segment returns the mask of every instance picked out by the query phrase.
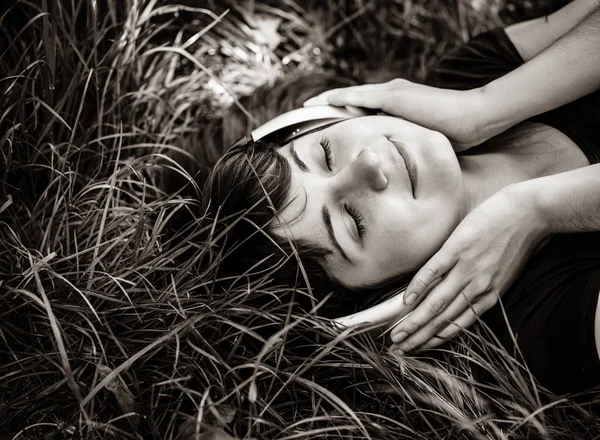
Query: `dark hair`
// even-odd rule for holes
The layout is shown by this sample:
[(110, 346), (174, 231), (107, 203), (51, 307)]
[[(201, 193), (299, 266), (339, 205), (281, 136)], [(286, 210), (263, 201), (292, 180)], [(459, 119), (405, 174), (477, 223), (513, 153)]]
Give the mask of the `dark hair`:
[[(214, 224), (211, 243), (219, 254), (218, 278), (253, 280), (263, 278), (266, 273), (273, 283), (299, 287), (308, 287), (327, 293), (331, 288), (328, 277), (322, 263), (329, 251), (323, 247), (300, 240), (293, 242), (271, 232), (269, 226), (277, 212), (283, 208), (289, 191), (291, 173), (288, 162), (276, 151), (277, 145), (260, 141), (228, 150), (216, 165), (207, 183), (205, 204), (208, 208), (208, 216)], [(311, 275), (307, 280), (300, 270), (300, 260), (305, 272)]]

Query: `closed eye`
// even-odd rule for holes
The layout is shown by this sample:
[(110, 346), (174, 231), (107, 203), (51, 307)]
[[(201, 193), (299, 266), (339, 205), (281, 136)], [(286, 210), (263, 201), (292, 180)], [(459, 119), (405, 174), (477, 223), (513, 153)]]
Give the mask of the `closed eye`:
[(324, 152), (325, 159), (325, 163), (329, 171), (332, 171), (333, 167), (332, 148), (329, 140), (325, 138), (321, 138), (320, 143), (321, 146)]
[(344, 208), (353, 219), (355, 223), (358, 234), (359, 239), (362, 241), (365, 236), (367, 232), (365, 224), (363, 217), (360, 213), (355, 207), (351, 205), (345, 204)]

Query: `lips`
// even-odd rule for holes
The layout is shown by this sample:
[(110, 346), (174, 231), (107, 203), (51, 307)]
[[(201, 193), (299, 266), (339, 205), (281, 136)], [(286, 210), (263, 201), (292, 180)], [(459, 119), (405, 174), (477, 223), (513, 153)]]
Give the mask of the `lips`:
[(398, 152), (403, 159), (406, 167), (411, 185), (412, 193), (414, 198), (416, 198), (417, 184), (417, 169), (414, 161), (409, 153), (405, 145), (401, 142), (391, 139), (389, 139), (391, 143), (395, 146)]

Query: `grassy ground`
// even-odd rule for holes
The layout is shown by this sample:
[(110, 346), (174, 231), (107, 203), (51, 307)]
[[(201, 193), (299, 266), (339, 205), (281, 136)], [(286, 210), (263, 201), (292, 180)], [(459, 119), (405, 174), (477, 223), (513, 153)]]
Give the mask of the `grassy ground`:
[[(284, 299), (289, 292), (259, 283), (222, 292), (214, 291), (211, 248), (199, 238), (203, 236), (198, 188), (212, 162), (236, 134), (217, 129), (226, 108), (257, 87), (304, 72), (326, 71), (363, 77), (376, 68), (400, 61), (407, 75), (418, 79), (432, 62), (448, 48), (487, 28), (552, 11), (565, 2), (492, 0), (318, 1), (273, 0), (266, 2), (223, 0), (167, 2), (129, 0), (81, 1), (15, 1), (0, 13), (0, 439), (141, 438), (255, 438), (492, 439), (541, 438), (588, 439), (600, 437), (600, 417), (571, 399), (554, 396), (539, 388), (519, 361), (498, 348), (483, 328), (475, 328), (456, 343), (424, 356), (397, 358), (366, 335), (338, 334), (316, 316), (300, 315)], [(173, 219), (194, 218), (178, 236), (169, 233)], [(186, 192), (179, 193), (174, 182), (187, 182)], [(264, 115), (248, 114), (248, 120), (260, 120)]]

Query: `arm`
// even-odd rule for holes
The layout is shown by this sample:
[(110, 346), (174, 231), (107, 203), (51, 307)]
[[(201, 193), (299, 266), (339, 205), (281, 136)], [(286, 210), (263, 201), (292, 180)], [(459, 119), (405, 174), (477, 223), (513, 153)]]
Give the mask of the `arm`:
[(562, 173), (530, 180), (511, 185), (506, 189), (507, 193), (519, 203), (531, 206), (540, 222), (544, 224), (544, 229), (547, 234), (600, 231), (600, 163)]
[(485, 104), (482, 109), (480, 126), (484, 127), (484, 137), (489, 138), (528, 118), (566, 104), (595, 91), (600, 87), (600, 9), (596, 6), (593, 11), (575, 27), (528, 62), (504, 76), (492, 82), (480, 89)]
[[(577, 0), (549, 17), (547, 33), (537, 30), (538, 38), (527, 50), (533, 52), (541, 50), (534, 58), (513, 71), (483, 87), (467, 91), (461, 91), (435, 88), (398, 79), (382, 84), (371, 84), (331, 90), (307, 101), (304, 105), (319, 105), (328, 104), (340, 106), (348, 105), (381, 110), (445, 134), (452, 141), (456, 151), (462, 151), (479, 144), (524, 120), (568, 103), (600, 88), (600, 1)], [(581, 18), (584, 5), (594, 10), (573, 28), (553, 43), (554, 38)], [(513, 37), (526, 29), (513, 28)], [(525, 34), (515, 40), (525, 42)], [(533, 29), (534, 22), (526, 24)]]
[(533, 58), (578, 24), (598, 6), (598, 0), (575, 0), (548, 16), (543, 16), (535, 19), (517, 23), (505, 27), (505, 31), (510, 40), (515, 46), (523, 59), (527, 61)]

